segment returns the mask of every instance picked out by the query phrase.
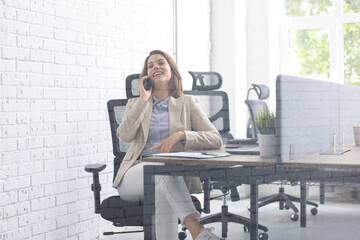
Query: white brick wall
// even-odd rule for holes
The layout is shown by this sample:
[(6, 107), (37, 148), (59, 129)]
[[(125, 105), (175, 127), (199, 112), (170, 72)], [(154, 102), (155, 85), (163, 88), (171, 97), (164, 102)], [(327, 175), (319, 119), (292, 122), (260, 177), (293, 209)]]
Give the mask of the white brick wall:
[(140, 71), (145, 57), (150, 50), (161, 49), (173, 55), (175, 50), (174, 39), (173, 1), (164, 0), (12, 0), (1, 0), (0, 8), (0, 147), (0, 239), (34, 239), (38, 240), (61, 239), (96, 239), (101, 235), (103, 230), (112, 229), (112, 225), (93, 213), (93, 196), (90, 189), (91, 176), (83, 171), (84, 165), (90, 163), (105, 163), (109, 166), (101, 175), (104, 197), (117, 192), (111, 187), (113, 157), (110, 131), (107, 116), (106, 103), (108, 99), (125, 97), (125, 79), (127, 75)]

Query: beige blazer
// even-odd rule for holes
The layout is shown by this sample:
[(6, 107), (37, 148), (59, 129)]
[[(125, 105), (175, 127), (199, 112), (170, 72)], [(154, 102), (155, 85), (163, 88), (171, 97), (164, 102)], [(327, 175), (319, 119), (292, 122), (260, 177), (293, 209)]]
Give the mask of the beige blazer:
[[(203, 149), (219, 149), (222, 144), (222, 138), (221, 136), (205, 114), (201, 109), (193, 96), (183, 94), (177, 98), (169, 97), (168, 109), (169, 111), (169, 136), (178, 131), (184, 131), (186, 136), (185, 144), (178, 142), (172, 147), (172, 152)], [(148, 101), (137, 98), (129, 99), (123, 118), (122, 122), (117, 130), (117, 135), (120, 140), (124, 142), (131, 142), (130, 146), (124, 158), (113, 183), (115, 189), (120, 183), (124, 175), (129, 168), (134, 165), (136, 159), (138, 159), (146, 144), (149, 132), (153, 103), (153, 99), (151, 96)], [(191, 193), (201, 191), (199, 179), (197, 178), (196, 182), (186, 182)], [(192, 183), (193, 187), (190, 186)]]

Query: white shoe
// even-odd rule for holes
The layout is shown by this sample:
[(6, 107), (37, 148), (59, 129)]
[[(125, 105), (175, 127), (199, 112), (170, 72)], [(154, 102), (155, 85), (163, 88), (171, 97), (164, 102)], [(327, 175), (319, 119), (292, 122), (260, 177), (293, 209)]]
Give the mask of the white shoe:
[(224, 240), (224, 239), (217, 236), (212, 232), (215, 229), (213, 228), (203, 228), (196, 238), (195, 240)]

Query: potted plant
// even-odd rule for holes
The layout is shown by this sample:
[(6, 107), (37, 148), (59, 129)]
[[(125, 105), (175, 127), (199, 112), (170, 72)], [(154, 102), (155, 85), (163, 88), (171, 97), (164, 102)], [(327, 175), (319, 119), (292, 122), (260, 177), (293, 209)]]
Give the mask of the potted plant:
[(268, 110), (264, 110), (266, 111), (259, 111), (256, 116), (256, 121), (255, 125), (259, 132), (258, 137), (259, 149), (261, 158), (262, 157), (275, 157), (276, 153), (276, 146), (275, 129), (275, 125), (276, 117), (274, 113)]

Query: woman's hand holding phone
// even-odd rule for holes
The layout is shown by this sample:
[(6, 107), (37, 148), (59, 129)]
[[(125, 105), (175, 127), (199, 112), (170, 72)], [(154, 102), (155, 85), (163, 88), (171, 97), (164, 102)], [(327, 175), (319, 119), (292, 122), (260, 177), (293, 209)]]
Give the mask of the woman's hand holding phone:
[(149, 77), (147, 76), (143, 76), (139, 81), (138, 90), (139, 88), (140, 98), (147, 101), (150, 97), (152, 92), (153, 85)]

